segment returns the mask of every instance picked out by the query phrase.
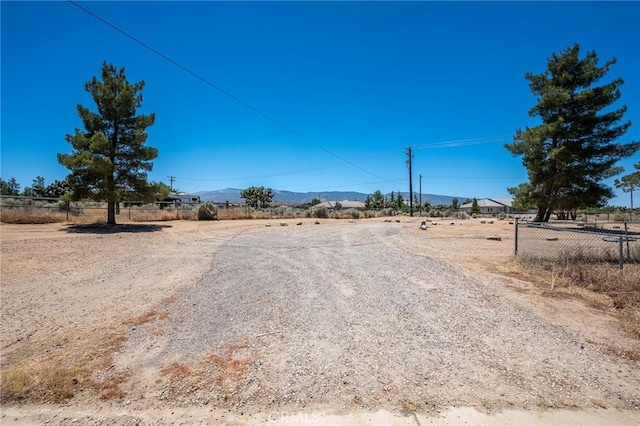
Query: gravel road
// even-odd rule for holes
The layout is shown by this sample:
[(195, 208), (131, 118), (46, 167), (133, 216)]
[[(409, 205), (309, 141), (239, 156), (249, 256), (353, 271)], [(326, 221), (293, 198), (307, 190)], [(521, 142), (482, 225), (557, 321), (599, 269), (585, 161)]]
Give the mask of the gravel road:
[(411, 244), (406, 243), (405, 223), (345, 222), (328, 226), (312, 224), (248, 228), (211, 251), (211, 267), (201, 280), (163, 305), (151, 321), (128, 329), (128, 342), (119, 354), (116, 367), (134, 371), (129, 385), (148, 401), (170, 401), (185, 405), (223, 407), (250, 413), (265, 411), (331, 410), (338, 413), (356, 409), (429, 413), (453, 406), (471, 406), (490, 413), (504, 408), (599, 408), (640, 409), (640, 377), (638, 363), (616, 356), (581, 333), (547, 322), (533, 310), (504, 297), (499, 285), (464, 272), (444, 261), (415, 254), (416, 238), (428, 238), (428, 232), (413, 231)]

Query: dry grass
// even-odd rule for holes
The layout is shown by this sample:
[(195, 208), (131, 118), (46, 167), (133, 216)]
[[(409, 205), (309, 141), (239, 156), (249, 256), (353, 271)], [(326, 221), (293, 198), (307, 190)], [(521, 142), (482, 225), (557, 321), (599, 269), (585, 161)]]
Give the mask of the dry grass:
[(244, 382), (249, 368), (255, 362), (254, 357), (249, 355), (249, 344), (244, 342), (240, 344), (229, 344), (223, 345), (218, 353), (207, 351), (200, 357), (200, 362), (190, 366), (174, 361), (162, 368), (160, 372), (168, 381), (166, 389), (167, 394), (176, 400), (184, 396), (203, 392), (223, 402), (232, 402)]
[[(90, 224), (107, 222), (107, 212), (106, 208), (72, 208), (69, 214), (53, 209), (28, 207), (30, 208), (2, 208), (0, 216), (0, 221), (4, 223), (17, 224), (36, 224), (59, 223)], [(193, 220), (198, 217), (189, 209), (181, 209), (177, 211), (173, 209), (160, 210), (160, 209), (132, 207), (131, 209), (127, 208), (121, 208), (120, 213), (115, 216), (118, 223), (137, 222), (163, 221), (184, 220)]]
[(619, 310), (623, 328), (636, 338), (640, 339), (640, 264), (625, 264), (624, 269), (620, 270), (616, 264), (581, 262), (566, 258), (561, 258), (557, 260), (534, 258), (520, 256), (513, 259), (508, 268), (512, 274), (525, 275), (528, 280), (543, 286), (544, 294), (555, 295), (569, 294), (580, 297), (596, 307), (612, 307)]
[(222, 386), (227, 382), (236, 383), (242, 381), (246, 373), (246, 371), (253, 361), (251, 358), (238, 356), (250, 346), (246, 343), (240, 344), (226, 344), (221, 355), (219, 354), (208, 352), (204, 354), (203, 361), (207, 368), (215, 372), (215, 382), (218, 386)]
[(51, 211), (34, 211), (12, 210), (4, 209), (0, 217), (0, 222), (15, 224), (37, 224), (60, 223), (66, 222), (66, 213)]
[(103, 398), (120, 398), (123, 394), (121, 387), (129, 373), (112, 369), (114, 352), (121, 348), (125, 340), (123, 335), (105, 333), (98, 338), (91, 336), (64, 339), (56, 345), (57, 349), (46, 356), (39, 357), (35, 354), (17, 365), (10, 365), (0, 371), (0, 399), (3, 403), (14, 401), (46, 403), (57, 403), (71, 398), (80, 390), (92, 390)]

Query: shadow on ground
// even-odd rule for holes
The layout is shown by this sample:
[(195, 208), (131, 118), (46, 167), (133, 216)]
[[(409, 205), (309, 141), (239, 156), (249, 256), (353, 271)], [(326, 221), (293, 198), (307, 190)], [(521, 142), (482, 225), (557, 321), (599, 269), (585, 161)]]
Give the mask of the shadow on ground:
[(138, 233), (155, 232), (160, 231), (164, 228), (170, 228), (170, 225), (148, 224), (119, 224), (115, 225), (101, 224), (81, 224), (77, 225), (71, 225), (62, 230), (71, 233), (102, 234), (134, 233)]

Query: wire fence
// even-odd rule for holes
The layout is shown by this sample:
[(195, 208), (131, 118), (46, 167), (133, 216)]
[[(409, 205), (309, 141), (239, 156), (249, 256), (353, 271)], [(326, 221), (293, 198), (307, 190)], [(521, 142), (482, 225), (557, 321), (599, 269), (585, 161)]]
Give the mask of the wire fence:
[[(131, 222), (180, 220), (199, 220), (199, 210), (203, 205), (213, 210), (215, 219), (262, 219), (291, 218), (295, 219), (308, 218), (346, 218), (375, 217), (383, 212), (362, 212), (355, 209), (342, 209), (338, 211), (330, 211), (326, 209), (312, 209), (289, 206), (272, 206), (261, 208), (256, 208), (243, 204), (212, 202), (192, 202), (158, 201), (149, 205), (134, 201), (124, 201), (116, 205), (116, 219), (118, 223)], [(11, 223), (36, 224), (62, 222), (77, 224), (103, 222), (107, 220), (107, 203), (90, 201), (71, 202), (55, 198), (20, 196), (9, 196), (1, 195), (0, 200), (0, 222)]]
[(640, 263), (640, 223), (618, 222), (593, 222), (541, 223), (516, 220), (515, 231), (515, 255), (523, 257), (553, 260), (567, 262), (571, 261), (593, 263), (610, 263), (619, 265), (621, 269), (628, 263)]

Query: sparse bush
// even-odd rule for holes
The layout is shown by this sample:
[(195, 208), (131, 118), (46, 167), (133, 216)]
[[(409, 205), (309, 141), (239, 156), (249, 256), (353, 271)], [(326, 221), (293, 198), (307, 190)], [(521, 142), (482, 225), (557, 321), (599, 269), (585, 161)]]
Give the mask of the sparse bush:
[(613, 219), (614, 221), (619, 222), (625, 222), (628, 218), (626, 215), (622, 214), (616, 214)]
[(313, 210), (313, 217), (318, 218), (328, 218), (329, 216), (328, 211), (325, 207), (321, 206), (322, 207), (318, 207)]
[(357, 210), (350, 210), (350, 212), (349, 213), (352, 219), (360, 219), (360, 212)]
[(198, 220), (202, 221), (207, 220), (217, 220), (217, 210), (214, 205), (210, 203), (202, 204), (198, 209)]

